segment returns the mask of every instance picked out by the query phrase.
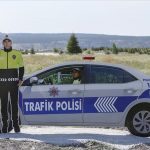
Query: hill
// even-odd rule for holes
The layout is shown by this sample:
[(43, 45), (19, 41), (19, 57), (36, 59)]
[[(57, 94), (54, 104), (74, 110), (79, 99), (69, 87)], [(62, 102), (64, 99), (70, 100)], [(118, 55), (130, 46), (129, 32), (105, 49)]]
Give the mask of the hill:
[[(119, 47), (126, 47), (135, 48), (133, 47), (140, 48), (149, 48), (150, 46), (150, 36), (121, 36), (113, 35), (93, 34), (85, 34), (77, 33), (76, 35), (80, 44), (81, 47), (83, 48), (102, 47), (111, 47), (112, 45), (112, 43), (117, 43), (115, 44)], [(40, 33), (36, 34), (30, 33), (12, 33), (8, 35), (13, 39), (14, 45), (15, 48), (20, 49), (29, 49), (33, 47), (36, 49), (41, 50), (51, 50), (54, 48), (58, 48), (65, 49), (67, 43), (70, 36), (70, 33), (52, 34), (48, 34)], [(4, 33), (0, 33), (0, 40), (2, 40), (5, 34)]]

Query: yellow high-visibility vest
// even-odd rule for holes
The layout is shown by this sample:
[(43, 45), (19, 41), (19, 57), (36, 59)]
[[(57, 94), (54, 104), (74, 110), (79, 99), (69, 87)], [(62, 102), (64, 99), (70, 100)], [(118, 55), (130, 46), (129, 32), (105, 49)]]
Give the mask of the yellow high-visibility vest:
[(22, 55), (20, 51), (14, 50), (9, 51), (11, 52), (5, 52), (4, 50), (0, 50), (0, 69), (16, 69), (24, 66), (23, 61)]

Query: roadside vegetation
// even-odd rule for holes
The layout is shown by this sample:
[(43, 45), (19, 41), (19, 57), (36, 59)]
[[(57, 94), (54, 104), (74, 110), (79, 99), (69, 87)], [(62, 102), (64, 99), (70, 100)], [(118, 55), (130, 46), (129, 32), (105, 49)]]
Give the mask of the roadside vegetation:
[[(95, 56), (95, 60), (92, 61), (101, 62), (106, 62), (114, 64), (121, 64), (135, 68), (149, 75), (150, 75), (150, 56), (146, 54), (141, 54), (143, 55), (137, 54), (121, 54), (121, 53), (117, 55), (113, 54), (107, 55), (99, 53), (93, 53), (91, 54)], [(42, 69), (46, 67), (61, 63), (71, 61), (83, 61), (82, 56), (88, 54), (81, 54), (71, 55), (67, 54), (49, 55), (38, 54), (40, 55), (34, 54), (36, 55), (23, 55), (25, 66), (25, 70), (26, 74)]]

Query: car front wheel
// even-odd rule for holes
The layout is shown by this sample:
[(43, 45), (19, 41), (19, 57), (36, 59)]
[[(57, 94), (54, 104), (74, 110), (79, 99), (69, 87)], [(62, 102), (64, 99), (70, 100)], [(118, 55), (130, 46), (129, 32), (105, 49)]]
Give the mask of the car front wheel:
[(143, 106), (132, 110), (129, 114), (127, 120), (127, 127), (130, 132), (134, 135), (144, 137), (149, 137), (150, 135), (150, 106)]

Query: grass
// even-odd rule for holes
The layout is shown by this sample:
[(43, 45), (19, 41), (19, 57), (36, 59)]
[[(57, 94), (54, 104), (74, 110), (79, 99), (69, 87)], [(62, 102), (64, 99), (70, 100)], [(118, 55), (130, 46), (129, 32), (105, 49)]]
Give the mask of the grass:
[[(121, 64), (135, 68), (145, 73), (146, 74), (150, 75), (150, 55), (142, 54), (144, 55), (134, 54), (122, 54), (116, 55), (110, 54), (112, 55), (107, 55), (95, 54), (95, 56), (96, 56), (94, 61), (99, 62), (106, 62), (114, 64)], [(31, 73), (38, 70), (42, 69), (48, 66), (50, 66), (61, 63), (69, 61), (82, 61), (82, 55), (73, 55), (63, 54), (61, 55), (55, 55), (57, 56), (49, 55), (24, 55), (23, 58), (24, 58), (25, 70), (26, 74)]]

